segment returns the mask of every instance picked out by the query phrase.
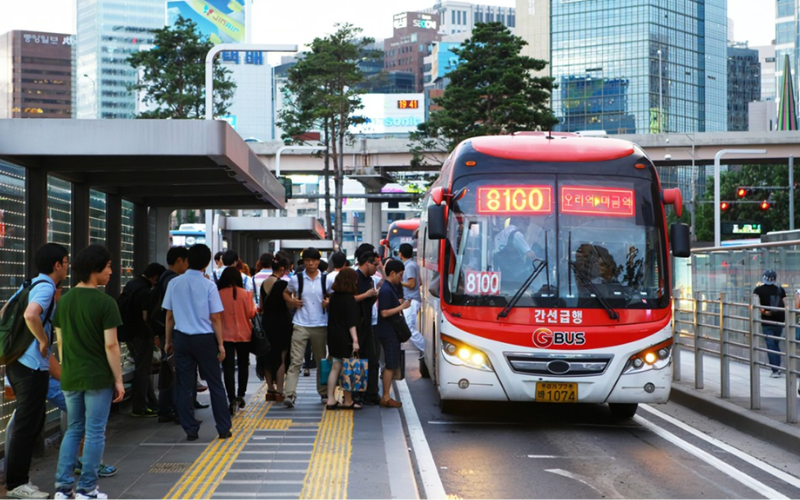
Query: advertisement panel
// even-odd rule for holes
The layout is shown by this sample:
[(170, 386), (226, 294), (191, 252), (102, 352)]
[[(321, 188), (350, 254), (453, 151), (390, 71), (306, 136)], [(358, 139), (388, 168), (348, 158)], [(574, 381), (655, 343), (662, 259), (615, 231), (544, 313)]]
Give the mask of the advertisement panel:
[(405, 134), (417, 130), (417, 125), (425, 121), (425, 95), (421, 93), (401, 93), (399, 94), (364, 94), (360, 96), (363, 104), (363, 109), (356, 111), (355, 115), (364, 117), (366, 122), (350, 127), (350, 132), (354, 134)]
[(179, 15), (196, 23), (199, 30), (203, 35), (207, 35), (214, 44), (227, 43), (246, 43), (246, 37), (245, 0), (169, 0), (166, 5), (167, 9), (167, 26), (175, 25)]

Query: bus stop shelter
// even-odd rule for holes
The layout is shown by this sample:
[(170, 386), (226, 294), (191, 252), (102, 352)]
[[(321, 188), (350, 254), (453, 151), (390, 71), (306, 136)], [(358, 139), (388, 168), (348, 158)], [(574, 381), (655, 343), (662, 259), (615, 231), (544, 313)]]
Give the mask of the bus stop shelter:
[[(284, 239), (313, 241), (318, 246), (325, 237), (325, 232), (320, 222), (312, 216), (287, 217), (283, 218), (249, 217), (224, 217), (220, 216), (217, 223), (223, 238), (227, 239), (229, 247), (237, 249), (244, 262), (253, 263), (262, 253), (270, 250), (270, 243), (277, 242)], [(275, 244), (276, 249), (280, 244)]]
[[(4, 259), (0, 280), (1, 300), (6, 300), (24, 276), (31, 276), (35, 271), (31, 258), (36, 248), (49, 241), (65, 244), (73, 255), (94, 241), (105, 244), (115, 258), (121, 261), (130, 258), (130, 268), (140, 270), (151, 260), (163, 261), (169, 242), (169, 216), (176, 208), (199, 209), (281, 209), (285, 206), (284, 188), (237, 133), (224, 121), (180, 120), (0, 120), (0, 190), (5, 190), (1, 201), (3, 249), (12, 252), (14, 262)], [(117, 295), (121, 286), (120, 272), (115, 272), (107, 288), (108, 294)]]

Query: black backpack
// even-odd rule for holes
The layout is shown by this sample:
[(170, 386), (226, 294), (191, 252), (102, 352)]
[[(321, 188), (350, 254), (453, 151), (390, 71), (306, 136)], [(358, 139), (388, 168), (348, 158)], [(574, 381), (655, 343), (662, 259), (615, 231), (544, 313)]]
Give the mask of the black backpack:
[[(134, 295), (145, 287), (147, 283), (142, 279), (137, 278), (125, 286), (116, 301), (119, 309), (121, 318), (123, 323), (117, 330), (119, 342), (130, 342), (134, 337), (136, 333), (132, 327), (138, 323), (142, 323), (141, 311), (134, 311), (133, 302)], [(138, 319), (134, 315), (138, 313), (140, 315)]]
[[(297, 296), (298, 300), (301, 300), (303, 291), (304, 283), (304, 279), (305, 271), (302, 271), (297, 274), (298, 282)], [(326, 279), (327, 281), (327, 273), (321, 271), (321, 283), (322, 289), (323, 299), (328, 297)]]
[[(25, 322), (24, 313), (29, 303), (29, 296), (32, 289), (38, 285), (47, 282), (42, 280), (34, 283), (29, 280), (24, 282), (22, 290), (11, 298), (0, 321), (0, 364), (7, 365), (18, 360), (30, 346), (35, 338)], [(44, 326), (48, 325), (55, 303), (55, 288), (53, 298), (45, 316)]]

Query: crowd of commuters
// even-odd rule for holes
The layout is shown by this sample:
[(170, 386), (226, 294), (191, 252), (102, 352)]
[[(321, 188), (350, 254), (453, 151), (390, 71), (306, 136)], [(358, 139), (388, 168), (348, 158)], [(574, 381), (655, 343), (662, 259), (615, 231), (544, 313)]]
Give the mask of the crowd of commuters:
[[(16, 414), (7, 432), (6, 481), (9, 498), (49, 498), (49, 494), (31, 483), (29, 474), (33, 444), (44, 428), (47, 401), (66, 412), (68, 422), (59, 453), (54, 498), (108, 498), (97, 489), (98, 478), (116, 474), (116, 468), (102, 463), (107, 423), (112, 404), (124, 399), (120, 342), (126, 343), (134, 364), (131, 392), (131, 416), (181, 424), (188, 441), (198, 440), (201, 421), (195, 418), (198, 392), (208, 389), (218, 438), (231, 438), (232, 417), (244, 407), (250, 369), (253, 318), (258, 314), (270, 347), (269, 353), (254, 358), (257, 376), (267, 384), (266, 400), (292, 407), (298, 402), (297, 386), (301, 371), (307, 376), (310, 363), (330, 360), (332, 368), (327, 380), (317, 376), (316, 389), (327, 410), (355, 410), (372, 404), (396, 409), (402, 404), (391, 397), (391, 384), (401, 361), (400, 341), (389, 319), (404, 313), (415, 345), (424, 349), (424, 340), (415, 326), (419, 305), (419, 271), (412, 259), (410, 244), (400, 248), (401, 260), (388, 260), (385, 267), (372, 245), (364, 244), (357, 248), (355, 269), (342, 252), (332, 254), (329, 266), (315, 247), (303, 250), (301, 261), (293, 266), (290, 254), (262, 254), (252, 273), (233, 250), (217, 253), (210, 277), (205, 271), (213, 259), (207, 245), (169, 248), (165, 266), (153, 262), (127, 283), (117, 300), (102, 291), (113, 271), (113, 258), (102, 245), (90, 245), (72, 260), (71, 271), (78, 282), (61, 298), (60, 288), (71, 268), (67, 249), (52, 242), (41, 247), (33, 257), (39, 274), (16, 292), (27, 301), (21, 311), (29, 344), (23, 355), (7, 365), (6, 374), (16, 396)], [(343, 392), (342, 402), (335, 399), (344, 360), (359, 358), (369, 361), (366, 390)], [(158, 387), (152, 385), (154, 355), (160, 366)], [(10, 301), (0, 311), (3, 318)]]

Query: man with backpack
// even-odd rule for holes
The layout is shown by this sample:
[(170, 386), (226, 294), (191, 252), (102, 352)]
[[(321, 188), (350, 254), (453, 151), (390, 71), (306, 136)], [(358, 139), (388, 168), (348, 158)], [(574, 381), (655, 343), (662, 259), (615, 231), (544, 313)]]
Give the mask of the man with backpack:
[[(172, 246), (167, 253), (167, 262), (168, 268), (161, 275), (151, 291), (152, 297), (152, 304), (148, 319), (148, 324), (155, 337), (158, 338), (160, 347), (164, 348), (166, 340), (166, 312), (162, 307), (163, 300), (169, 283), (176, 277), (185, 273), (188, 268), (188, 248), (181, 246)], [(159, 376), (158, 413), (158, 423), (174, 422), (179, 423), (174, 401), (174, 371), (168, 359), (164, 356)], [(164, 380), (169, 377), (169, 381)]]
[(785, 310), (784, 312), (786, 293), (783, 287), (776, 285), (777, 273), (769, 269), (764, 271), (762, 278), (762, 284), (754, 289), (753, 294), (758, 296), (761, 305), (780, 309), (761, 309), (761, 319), (766, 322), (762, 323), (762, 329), (766, 346), (770, 350), (767, 354), (770, 367), (772, 371), (770, 378), (781, 378), (781, 372), (779, 368), (781, 366), (780, 339), (784, 334)]
[(157, 408), (158, 404), (151, 378), (153, 353), (155, 345), (154, 334), (150, 329), (147, 322), (147, 316), (152, 306), (151, 290), (165, 270), (163, 265), (156, 263), (150, 263), (145, 269), (141, 275), (135, 277), (126, 284), (117, 302), (124, 325), (118, 330), (121, 334), (121, 340), (125, 342), (134, 358), (135, 367), (132, 388), (132, 417), (147, 418), (153, 418), (158, 416)]
[[(286, 381), (284, 404), (291, 409), (296, 403), (296, 390), (307, 342), (311, 343), (315, 359), (321, 360), (327, 357), (327, 283), (327, 276), (318, 270), (322, 254), (315, 248), (309, 247), (302, 252), (304, 270), (292, 277), (284, 293), (284, 299), (289, 307), (296, 309), (293, 319), (293, 329), (291, 345), (291, 362)], [(327, 384), (323, 385), (317, 376), (317, 390), (323, 403), (327, 403)]]
[(48, 243), (39, 248), (34, 255), (35, 266), (40, 275), (25, 283), (0, 312), (2, 319), (0, 331), (3, 347), (3, 360), (6, 364), (6, 372), (16, 395), (16, 412), (14, 424), (9, 430), (7, 454), (4, 459), (8, 465), (6, 478), (7, 498), (48, 498), (49, 494), (41, 491), (30, 482), (29, 472), (35, 440), (42, 430), (45, 422), (46, 401), (49, 385), (49, 360), (52, 342), (52, 321), (55, 311), (56, 284), (67, 278), (69, 265), (68, 252), (65, 247), (54, 243)]

